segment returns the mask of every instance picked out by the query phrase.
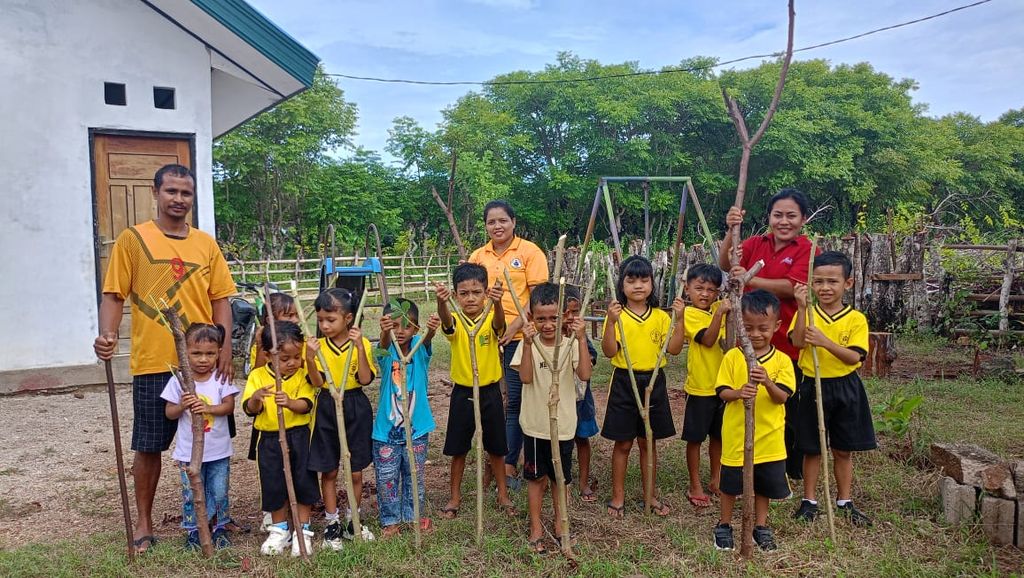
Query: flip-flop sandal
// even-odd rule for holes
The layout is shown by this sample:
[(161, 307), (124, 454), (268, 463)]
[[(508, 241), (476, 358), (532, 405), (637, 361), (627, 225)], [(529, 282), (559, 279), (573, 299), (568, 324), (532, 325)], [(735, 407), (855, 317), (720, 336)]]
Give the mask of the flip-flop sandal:
[(671, 512), (671, 508), (666, 504), (662, 502), (659, 501), (652, 503), (652, 512), (657, 516), (663, 518), (667, 517)]
[(459, 509), (458, 507), (454, 507), (454, 508), (446, 506), (439, 511), (443, 519), (451, 520), (458, 517)]
[(506, 504), (498, 504), (499, 509), (501, 509), (506, 515), (510, 517), (514, 517), (518, 516), (518, 511), (513, 503)]
[(580, 494), (581, 500), (588, 503), (592, 503), (597, 501), (597, 495), (595, 491), (588, 485)]
[(383, 529), (381, 535), (382, 539), (387, 539), (400, 536), (401, 534), (401, 529), (397, 524), (392, 526), (388, 526)]
[(550, 553), (546, 547), (544, 543), (544, 538), (542, 537), (535, 540), (529, 540), (528, 543), (531, 552), (535, 554), (540, 556), (544, 556)]
[(711, 501), (710, 497), (706, 495), (700, 496), (695, 496), (687, 492), (686, 496), (690, 504), (699, 509), (707, 508), (711, 506)]
[(605, 504), (608, 510), (608, 516), (614, 519), (620, 519), (624, 517), (625, 509), (625, 505), (615, 506), (609, 501)]
[[(158, 539), (152, 535), (147, 535), (133, 541), (133, 546), (135, 550), (135, 553), (141, 555), (148, 551), (158, 543)], [(144, 549), (142, 546), (148, 543)]]

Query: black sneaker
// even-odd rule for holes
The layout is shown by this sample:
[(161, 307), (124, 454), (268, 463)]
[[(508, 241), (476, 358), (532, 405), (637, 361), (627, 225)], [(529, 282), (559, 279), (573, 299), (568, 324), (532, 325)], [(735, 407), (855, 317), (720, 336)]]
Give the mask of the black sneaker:
[(230, 547), (231, 543), (225, 528), (218, 528), (212, 532), (212, 540), (214, 547), (218, 550)]
[(818, 514), (818, 507), (816, 503), (812, 503), (806, 499), (802, 499), (798, 509), (793, 516), (797, 520), (805, 522), (813, 522)]
[(762, 551), (772, 551), (777, 549), (777, 548), (772, 529), (765, 526), (755, 526), (753, 533), (753, 539)]
[(871, 519), (855, 508), (851, 500), (842, 506), (837, 506), (840, 513), (849, 517), (853, 525), (860, 527), (871, 527), (873, 524)]
[(198, 550), (201, 548), (201, 544), (198, 529), (192, 529), (187, 532), (185, 545), (185, 549), (190, 550)]
[(734, 548), (733, 528), (728, 524), (718, 524), (714, 529), (714, 542), (716, 550), (733, 550)]

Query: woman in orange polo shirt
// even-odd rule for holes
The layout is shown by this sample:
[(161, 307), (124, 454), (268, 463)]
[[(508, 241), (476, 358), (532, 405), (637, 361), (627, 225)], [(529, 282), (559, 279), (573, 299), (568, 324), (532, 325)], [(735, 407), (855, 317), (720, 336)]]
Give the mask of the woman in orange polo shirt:
[[(768, 234), (750, 236), (741, 245), (742, 254), (739, 265), (730, 272), (734, 276), (741, 275), (760, 258), (766, 262), (759, 274), (746, 284), (745, 290), (764, 289), (776, 294), (780, 301), (780, 328), (773, 337), (771, 344), (794, 360), (798, 384), (800, 373), (795, 361), (799, 352), (789, 341), (787, 333), (791, 321), (797, 309), (794, 293), (795, 283), (807, 283), (811, 243), (801, 231), (808, 218), (809, 204), (806, 194), (794, 188), (784, 188), (774, 195), (768, 202)], [(786, 404), (786, 419), (787, 473), (791, 479), (802, 479), (802, 455), (796, 447), (795, 430), (798, 395), (791, 395)], [(730, 270), (729, 255), (732, 244), (731, 235), (726, 233), (720, 253), (720, 266), (725, 270)], [(726, 226), (741, 225), (745, 212), (732, 206), (726, 218)]]
[(516, 309), (511, 290), (515, 292), (523, 306), (528, 308), (530, 291), (534, 286), (548, 281), (549, 275), (546, 254), (535, 244), (515, 235), (516, 219), (515, 212), (509, 204), (502, 200), (492, 200), (485, 205), (483, 213), (486, 231), (490, 241), (470, 254), (469, 262), (480, 264), (488, 270), (490, 284), (499, 278), (504, 282), (504, 270), (508, 269), (513, 286), (507, 290), (501, 302), (506, 318), (510, 320), (506, 333), (502, 338), (504, 375), (507, 387), (506, 428), (508, 451), (505, 462), (510, 489), (518, 489), (517, 467), (524, 437), (519, 422), (521, 402), (522, 384), (518, 372), (508, 367), (522, 339), (520, 329), (522, 322)]

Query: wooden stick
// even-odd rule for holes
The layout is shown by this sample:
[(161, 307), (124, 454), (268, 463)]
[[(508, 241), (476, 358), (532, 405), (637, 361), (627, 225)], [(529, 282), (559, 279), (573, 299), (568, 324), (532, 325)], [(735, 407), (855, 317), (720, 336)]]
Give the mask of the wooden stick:
[[(549, 415), (549, 428), (552, 462), (555, 472), (556, 487), (553, 497), (557, 493), (558, 500), (562, 503), (560, 524), (562, 529), (561, 550), (568, 559), (574, 559), (571, 544), (568, 510), (568, 496), (560, 451), (558, 408), (560, 397), (560, 382), (561, 364), (549, 365), (552, 380), (549, 389), (548, 411)], [(556, 325), (557, 330), (553, 356), (556, 361), (561, 359), (560, 354), (562, 339), (562, 328), (565, 293), (565, 277), (559, 277), (559, 292)], [(561, 241), (559, 254), (564, 250), (564, 242), (565, 236), (563, 234)]]
[[(349, 377), (349, 370), (356, 345), (351, 343), (342, 366), (344, 372), (342, 384), (336, 384), (330, 390), (335, 402), (338, 425), (341, 454), (341, 465), (350, 509), (352, 514), (353, 534), (353, 541), (362, 540), (359, 506), (353, 507), (357, 500), (355, 492), (362, 492), (362, 488), (355, 488), (351, 464), (351, 453), (347, 437), (346, 424), (343, 405), (344, 396)], [(358, 327), (361, 321), (366, 299), (365, 291), (360, 297), (360, 301), (351, 327)]]
[(612, 234), (614, 250), (612, 254), (614, 264), (617, 266), (621, 261), (623, 257), (623, 253), (617, 225), (612, 204), (611, 195), (607, 181), (601, 180), (601, 187), (609, 220), (609, 226)]
[[(205, 419), (203, 415), (192, 412), (189, 407), (192, 425), (192, 445), (189, 465), (184, 468), (192, 490), (201, 549), (204, 557), (208, 558), (213, 556), (214, 552), (205, 499), (205, 491), (201, 473), (202, 469), (205, 443)], [(183, 392), (196, 397), (196, 389), (188, 357), (184, 330), (179, 316), (172, 306), (162, 310), (162, 314), (167, 321), (174, 339), (179, 365), (176, 373)]]
[(400, 384), (403, 403), (403, 427), (405, 436), (407, 456), (410, 466), (413, 500), (415, 549), (420, 550), (422, 541), (422, 533), (420, 525), (421, 516), (419, 490), (419, 475), (413, 446), (412, 423), (412, 390), (409, 385), (409, 367), (416, 352), (424, 343), (422, 336), (407, 354), (402, 355), (396, 334), (391, 329), (390, 337), (396, 356), (402, 365), (403, 373), (403, 379)]
[(685, 219), (687, 204), (687, 192), (683, 191), (681, 195), (679, 214), (677, 220), (672, 262), (670, 270), (670, 282), (674, 282), (668, 294), (668, 302), (671, 303), (678, 293), (678, 281), (677, 276), (680, 252), (683, 250), (684, 246), (682, 239), (682, 235), (685, 224)]
[(718, 249), (715, 243), (715, 239), (712, 235), (691, 180), (686, 182), (687, 191), (696, 211), (701, 229), (710, 246), (709, 248), (711, 253), (713, 262), (717, 264), (719, 261), (719, 256)]
[[(780, 73), (771, 101), (761, 123), (753, 135), (749, 134), (744, 118), (736, 100), (723, 88), (722, 93), (728, 112), (742, 144), (742, 148), (734, 207), (742, 209), (752, 149), (763, 136), (777, 109), (792, 59), (795, 15), (794, 0), (788, 0), (788, 25), (787, 46)], [(753, 551), (752, 535), (754, 524), (753, 502), (754, 498), (753, 479), (754, 399), (744, 400), (745, 416), (744, 463), (743, 470), (744, 506), (740, 555), (749, 559)], [(728, 326), (741, 344), (749, 371), (756, 367), (756, 357), (742, 323), (742, 314), (731, 315)], [(731, 267), (739, 266), (740, 228), (738, 224), (730, 228), (731, 245), (729, 258)], [(741, 312), (742, 283), (732, 280), (729, 298), (734, 311)]]
[(457, 163), (457, 153), (453, 150), (448, 186), (448, 203), (444, 202), (432, 184), (431, 191), (432, 195), (445, 214), (447, 220), (459, 253), (461, 260), (465, 261), (468, 257), (468, 253), (460, 235), (451, 207), (453, 201), (454, 181)]
[[(620, 339), (619, 343), (627, 368), (628, 375), (636, 403), (644, 424), (647, 448), (653, 447), (653, 435), (649, 415), (647, 411), (648, 407), (641, 398), (625, 337), (624, 324), (620, 314), (617, 324)], [(653, 507), (653, 468), (642, 467), (645, 508), (645, 513), (650, 513)], [(609, 260), (607, 281), (610, 297), (610, 302), (616, 300), (615, 281), (615, 274), (613, 264)], [(647, 388), (653, 388), (659, 368), (655, 367)], [(649, 463), (652, 455), (648, 453)]]
[[(309, 561), (304, 532), (300, 518), (294, 484), (291, 471), (290, 454), (286, 433), (284, 414), (284, 408), (275, 402), (279, 442), (282, 455), (284, 475), (292, 520), (293, 529), (299, 542), (300, 554), (304, 561)], [(270, 353), (274, 368), (275, 386), (276, 393), (282, 391), (282, 380), (280, 372), (280, 358), (276, 330), (276, 323), (270, 298), (269, 275), (264, 286), (264, 292), (267, 297), (264, 301), (267, 312), (268, 326), (270, 331), (272, 347)]]
[(551, 278), (554, 279), (558, 279), (562, 276), (561, 272), (564, 261), (564, 254), (566, 238), (566, 235), (562, 234), (558, 239), (555, 250), (556, 255), (555, 258), (555, 262)]
[(999, 304), (999, 318), (998, 327), (999, 331), (1005, 333), (1009, 331), (1009, 305), (1012, 286), (1015, 274), (1017, 242), (1017, 239), (1012, 239), (1008, 242), (1007, 251), (1004, 262), (1004, 276), (1000, 291)]
[(127, 544), (127, 554), (130, 565), (135, 562), (135, 551), (130, 507), (129, 502), (120, 430), (119, 416), (116, 399), (112, 366), (112, 361), (107, 358), (104, 362), (112, 424), (116, 461), (123, 515), (124, 519)]
[[(819, 357), (817, 347), (810, 346), (814, 369), (815, 390), (820, 453), (821, 471), (820, 476), (824, 486), (824, 490), (830, 534), (833, 546), (838, 543), (835, 531), (834, 511), (831, 496), (828, 462), (828, 456), (823, 404)], [(808, 291), (808, 300), (807, 323), (809, 327), (815, 327), (814, 295), (813, 290), (814, 260), (817, 250), (818, 236), (814, 235), (810, 252), (807, 285)]]
[[(457, 315), (467, 331), (473, 377), (473, 401), (475, 430), (474, 435), (474, 442), (476, 446), (477, 468), (477, 505), (476, 528), (476, 541), (478, 545), (482, 545), (483, 529), (483, 460), (482, 420), (480, 405), (480, 387), (479, 370), (476, 346), (476, 336), (486, 320), (494, 301), (487, 297), (482, 313), (476, 323), (470, 323), (469, 318), (450, 296), (449, 301), (452, 312)], [(496, 286), (501, 288), (501, 281), (496, 281)]]

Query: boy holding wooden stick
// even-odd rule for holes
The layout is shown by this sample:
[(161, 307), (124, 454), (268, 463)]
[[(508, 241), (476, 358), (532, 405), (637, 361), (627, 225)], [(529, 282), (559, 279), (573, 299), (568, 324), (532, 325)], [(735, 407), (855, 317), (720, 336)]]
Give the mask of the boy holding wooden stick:
[[(499, 286), (488, 287), (488, 274), (485, 268), (477, 264), (463, 263), (453, 270), (454, 298), (459, 307), (471, 323), (478, 322), (485, 309), (485, 300), (490, 299), (494, 305), (487, 315), (476, 338), (476, 355), (479, 386), (483, 446), (497, 485), (499, 506), (514, 514), (514, 507), (508, 495), (504, 469), (504, 460), (507, 448), (503, 402), (499, 384), (501, 377), (501, 365), (498, 341), (505, 331), (506, 324), (501, 302), (503, 291)], [(442, 331), (451, 344), (451, 376), (454, 386), (452, 391), (443, 454), (452, 457), (450, 477), (451, 498), (441, 510), (442, 517), (449, 519), (457, 517), (462, 498), (461, 485), (468, 453), (471, 447), (475, 429), (475, 423), (472, 399), (474, 379), (468, 330), (459, 316), (453, 316), (448, 304), (453, 292), (440, 283), (435, 286), (438, 312)]]
[[(566, 485), (572, 482), (572, 452), (577, 423), (575, 378), (585, 382), (590, 379), (592, 370), (591, 356), (588, 351), (584, 320), (577, 316), (571, 323), (572, 336), (563, 336), (559, 325), (559, 287), (552, 283), (544, 283), (533, 288), (530, 299), (529, 323), (523, 327), (523, 346), (518, 349), (510, 364), (518, 371), (523, 382), (522, 408), (519, 421), (524, 433), (524, 477), (528, 482), (528, 495), (530, 527), (528, 540), (531, 550), (541, 555), (548, 552), (543, 543), (544, 531), (541, 516), (543, 497), (550, 482), (556, 479), (549, 424), (549, 404), (554, 371), (558, 371), (558, 441), (560, 465)], [(568, 496), (552, 491), (556, 540), (561, 541), (561, 529), (558, 524)], [(558, 339), (562, 340), (560, 353), (555, 345)], [(556, 351), (562, 359), (555, 359)], [(549, 359), (555, 368), (548, 366)]]
[(716, 392), (725, 405), (722, 430), (721, 510), (719, 523), (714, 530), (714, 541), (716, 549), (729, 550), (734, 548), (733, 530), (731, 526), (732, 513), (738, 496), (743, 493), (742, 473), (745, 430), (745, 413), (743, 400), (755, 398), (754, 457), (754, 504), (744, 503), (744, 508), (754, 507), (755, 521), (752, 538), (763, 551), (777, 549), (772, 529), (767, 526), (769, 500), (787, 498), (790, 493), (785, 470), (786, 450), (784, 437), (785, 403), (795, 389), (795, 377), (791, 359), (775, 348), (770, 341), (780, 325), (780, 304), (777, 297), (765, 290), (755, 290), (743, 295), (741, 303), (742, 322), (757, 357), (757, 365), (749, 370), (741, 347), (733, 348), (725, 354), (716, 381)]
[[(840, 513), (848, 516), (854, 525), (865, 527), (872, 525), (870, 518), (855, 508), (852, 501), (853, 460), (851, 452), (872, 450), (877, 447), (870, 408), (865, 389), (857, 372), (868, 352), (869, 330), (866, 316), (843, 302), (844, 292), (853, 286), (852, 264), (846, 255), (837, 251), (826, 251), (814, 258), (812, 289), (819, 303), (810, 307), (807, 285), (798, 284), (794, 293), (799, 308), (788, 331), (791, 342), (801, 350), (798, 362), (804, 377), (799, 386), (800, 398), (797, 427), (797, 444), (803, 452), (804, 497), (794, 517), (809, 523), (819, 514), (816, 493), (822, 459), (816, 415), (815, 374), (811, 348), (818, 348), (825, 425), (833, 458), (837, 490), (836, 504)], [(807, 323), (809, 313), (814, 315), (813, 327)]]
[[(307, 367), (316, 368), (315, 355), (320, 346), (315, 338), (307, 339), (304, 356), (302, 330), (293, 322), (277, 321), (274, 328), (278, 343), (280, 368), (271, 363), (250, 372), (242, 398), (243, 410), (252, 417), (258, 434), (257, 455), (262, 510), (271, 512), (272, 524), (268, 529), (269, 536), (259, 550), (265, 555), (281, 555), (290, 544), (293, 557), (299, 555), (298, 539), (305, 540), (306, 552), (312, 552), (313, 532), (308, 528), (311, 507), (320, 497), (316, 474), (307, 467), (310, 442), (310, 423), (314, 397), (323, 383), (323, 376), (316, 370), (308, 372)], [(302, 529), (288, 527), (289, 505), (284, 474), (284, 461), (278, 438), (277, 407), (282, 408), (292, 476)], [(273, 349), (272, 331), (265, 331), (261, 337), (261, 345), (266, 352)], [(274, 392), (276, 371), (282, 382), (281, 391)]]

